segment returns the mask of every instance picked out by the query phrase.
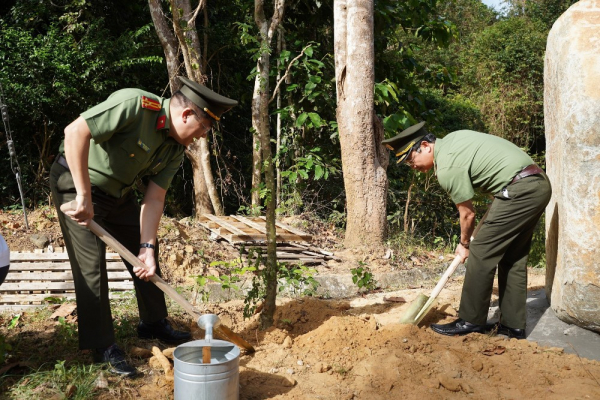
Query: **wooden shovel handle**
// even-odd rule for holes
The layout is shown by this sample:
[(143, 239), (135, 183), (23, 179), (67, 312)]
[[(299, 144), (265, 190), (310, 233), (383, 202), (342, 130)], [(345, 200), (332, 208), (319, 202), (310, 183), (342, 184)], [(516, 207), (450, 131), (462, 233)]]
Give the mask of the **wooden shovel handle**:
[[(89, 230), (95, 234), (105, 243), (113, 249), (122, 257), (135, 267), (149, 269), (139, 258), (132, 253), (97, 223), (91, 219), (88, 225)], [(158, 275), (153, 275), (150, 279), (155, 285), (176, 302), (193, 317), (196, 322), (202, 314), (194, 308), (188, 301)], [(226, 328), (228, 332), (221, 334), (225, 327), (220, 325), (215, 328), (216, 334), (226, 338), (232, 342), (250, 352), (254, 352), (254, 347), (238, 335)], [(78, 203), (74, 200), (59, 206), (63, 213), (67, 211), (75, 210)]]

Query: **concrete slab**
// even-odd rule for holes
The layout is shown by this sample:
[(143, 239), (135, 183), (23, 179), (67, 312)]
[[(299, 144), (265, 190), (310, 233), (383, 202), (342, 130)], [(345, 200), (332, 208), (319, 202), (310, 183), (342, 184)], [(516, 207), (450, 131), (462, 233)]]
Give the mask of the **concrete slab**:
[(548, 346), (559, 347), (563, 348), (566, 353), (576, 354), (581, 357), (600, 361), (600, 334), (594, 332), (562, 321), (557, 318), (553, 310), (550, 308), (543, 289), (531, 293), (527, 300), (528, 313), (527, 327), (526, 331), (528, 340), (536, 342), (541, 345)]
[[(527, 322), (526, 330), (527, 340), (535, 342), (543, 346), (564, 348), (565, 353), (576, 354), (581, 357), (600, 361), (600, 334), (593, 332), (571, 324), (566, 323), (558, 319), (554, 312), (549, 306), (544, 289), (541, 289), (528, 292), (527, 305)], [(494, 306), (490, 308), (489, 319), (492, 323), (498, 320), (498, 307)]]

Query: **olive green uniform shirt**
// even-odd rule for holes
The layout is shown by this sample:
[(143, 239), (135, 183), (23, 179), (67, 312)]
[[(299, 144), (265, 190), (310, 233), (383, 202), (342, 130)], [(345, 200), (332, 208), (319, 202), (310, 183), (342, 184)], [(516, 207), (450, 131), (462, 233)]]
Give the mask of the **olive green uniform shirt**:
[(90, 129), (92, 138), (89, 153), (88, 166), (91, 183), (113, 197), (120, 198), (128, 192), (137, 180), (145, 176), (162, 188), (166, 190), (169, 186), (183, 159), (185, 148), (169, 136), (170, 120), (169, 109), (170, 99), (165, 99), (140, 89), (124, 89), (113, 93), (108, 99), (81, 114)]
[(455, 204), (464, 202), (473, 198), (475, 189), (480, 188), (483, 192), (498, 193), (526, 166), (533, 164), (533, 160), (523, 151), (511, 142), (493, 135), (467, 130), (461, 130), (450, 133), (446, 137), (436, 140), (434, 150), (434, 159), (436, 175), (442, 188), (448, 192)]

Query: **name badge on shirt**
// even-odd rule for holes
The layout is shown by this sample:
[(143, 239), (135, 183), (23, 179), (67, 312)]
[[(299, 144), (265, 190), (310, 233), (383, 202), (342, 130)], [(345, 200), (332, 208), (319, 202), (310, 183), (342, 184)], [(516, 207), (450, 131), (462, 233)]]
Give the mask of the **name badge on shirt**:
[(149, 152), (150, 148), (144, 143), (143, 143), (141, 139), (138, 139), (137, 143), (139, 147), (141, 147), (145, 152)]

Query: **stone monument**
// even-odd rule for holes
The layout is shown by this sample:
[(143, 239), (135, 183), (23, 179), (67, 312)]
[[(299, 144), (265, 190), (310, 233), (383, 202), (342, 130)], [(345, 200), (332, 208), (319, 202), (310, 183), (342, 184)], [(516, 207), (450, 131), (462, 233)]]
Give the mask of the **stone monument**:
[(545, 59), (544, 83), (545, 87), (544, 102), (547, 172), (553, 187), (553, 196), (546, 209), (546, 253), (547, 257), (546, 290), (552, 308), (560, 320), (600, 332), (600, 0), (581, 0), (573, 5), (555, 22), (548, 37)]

